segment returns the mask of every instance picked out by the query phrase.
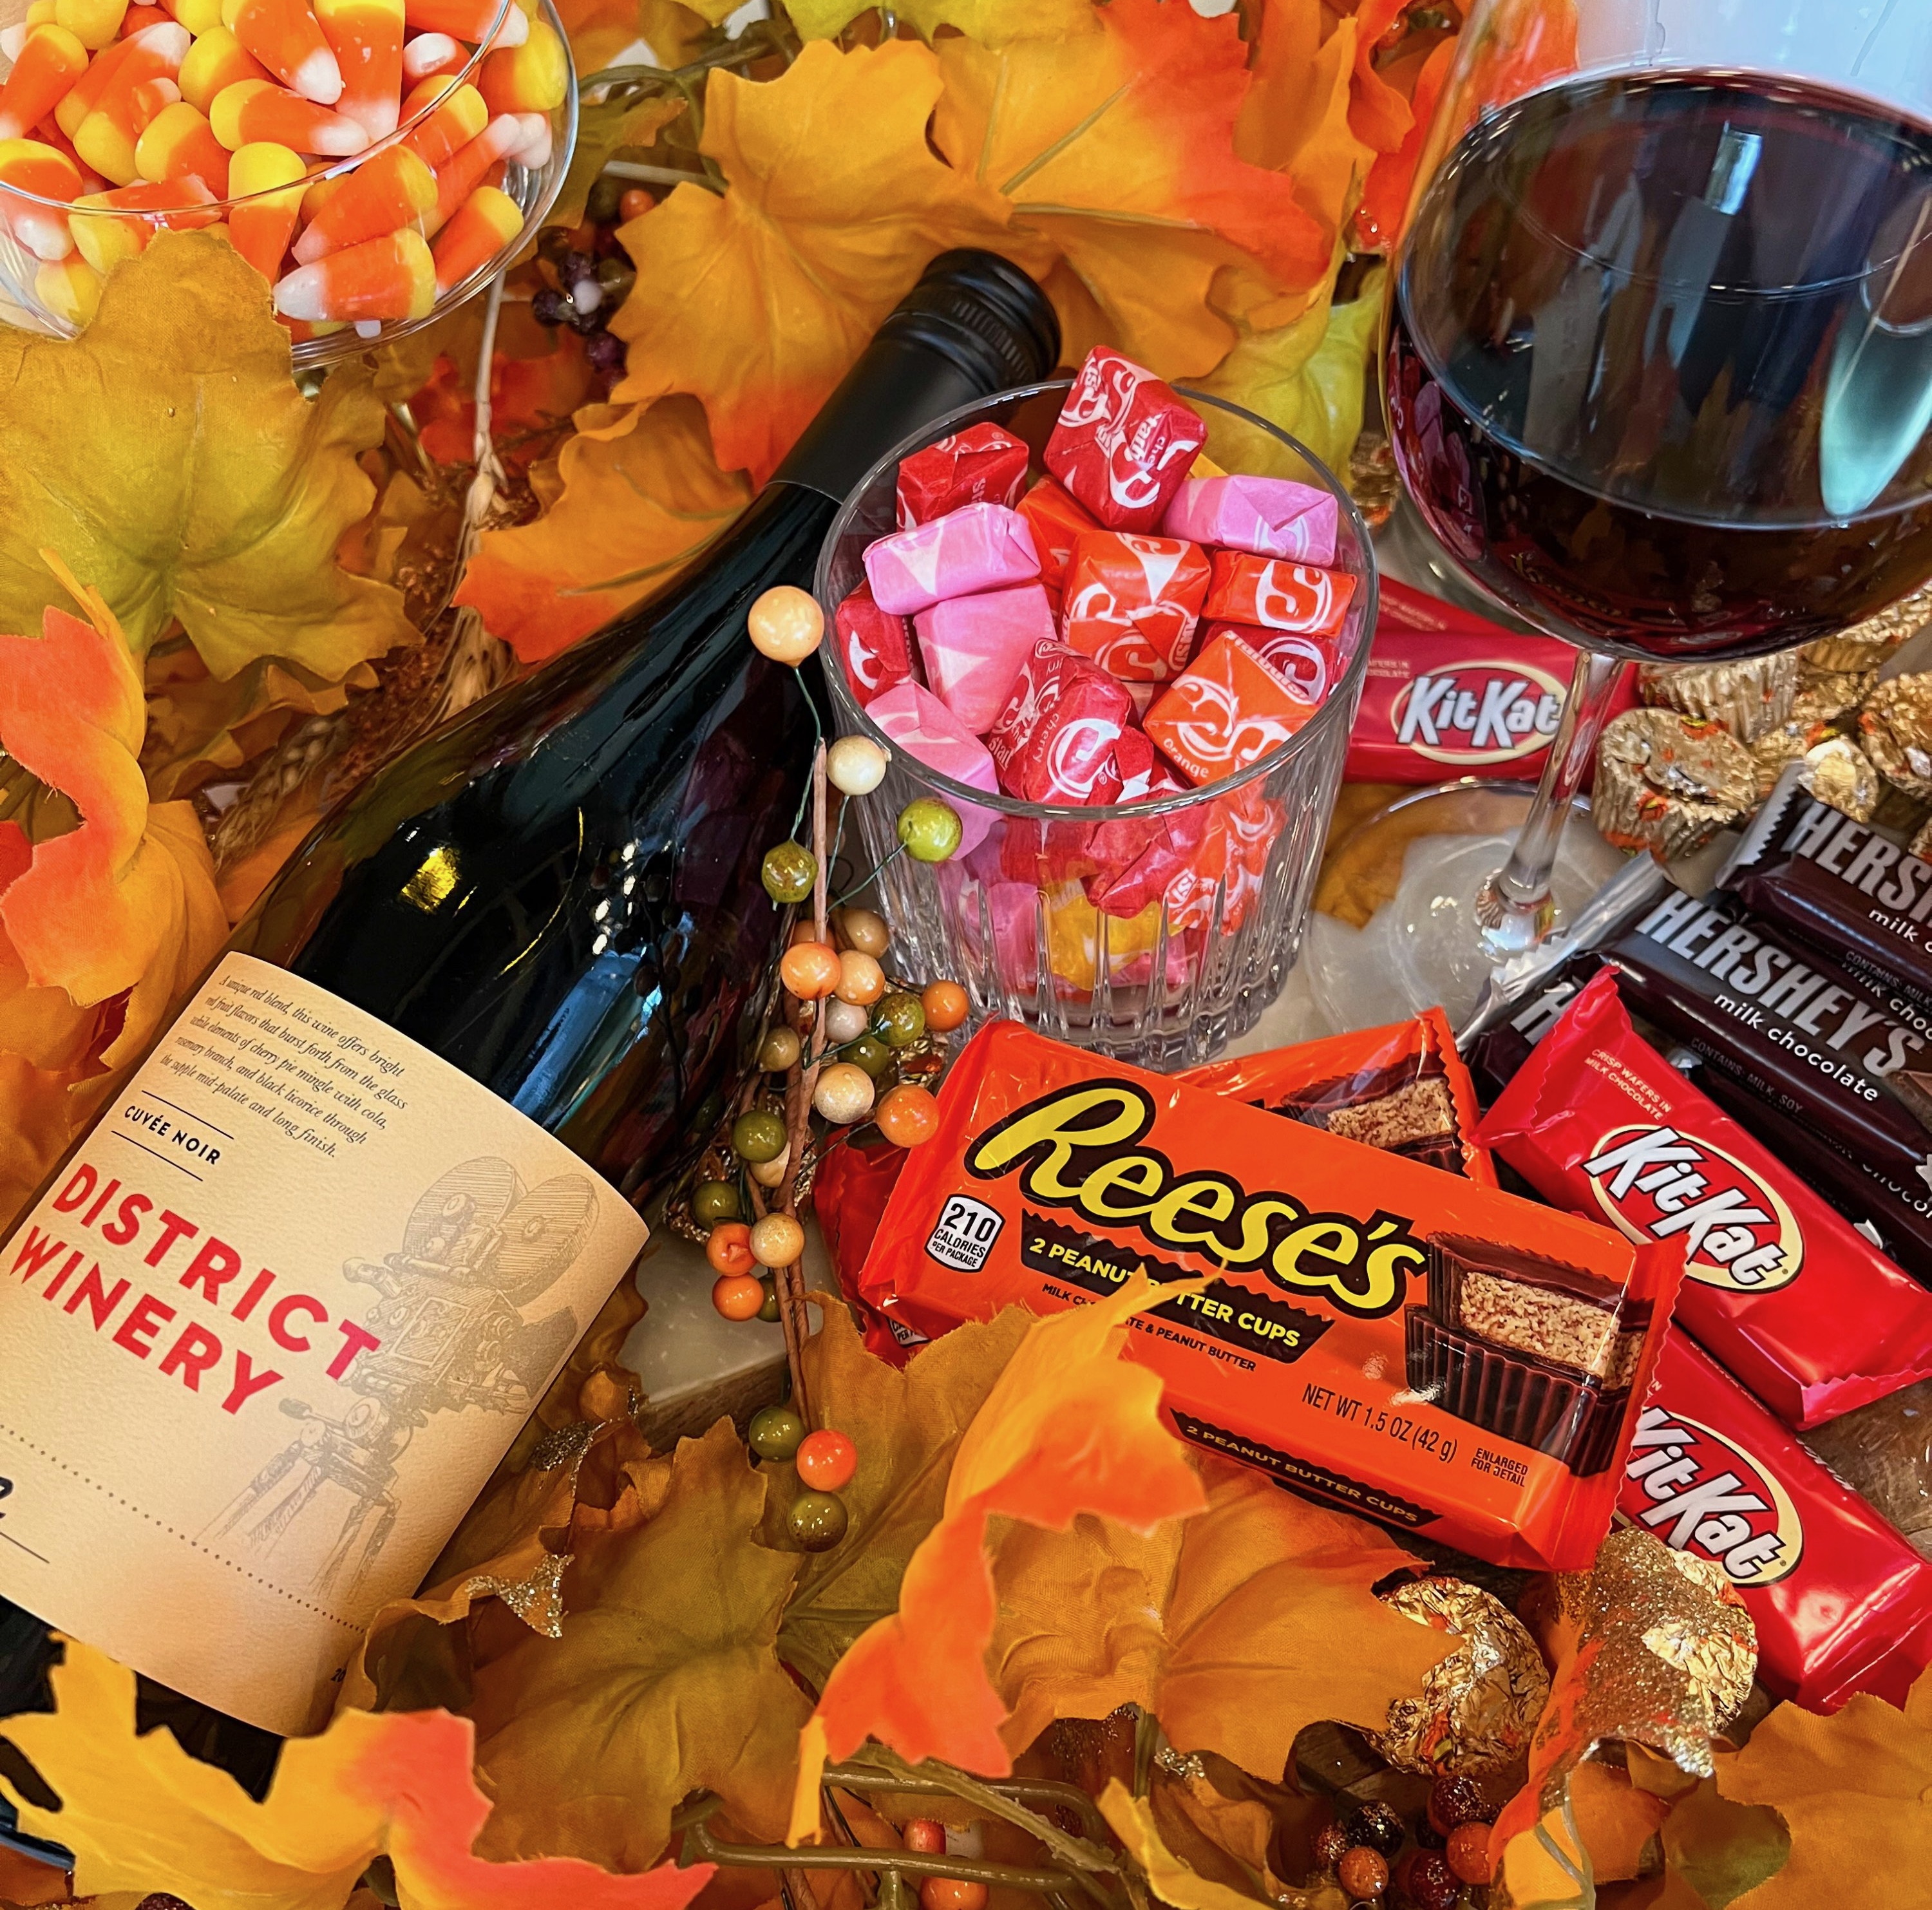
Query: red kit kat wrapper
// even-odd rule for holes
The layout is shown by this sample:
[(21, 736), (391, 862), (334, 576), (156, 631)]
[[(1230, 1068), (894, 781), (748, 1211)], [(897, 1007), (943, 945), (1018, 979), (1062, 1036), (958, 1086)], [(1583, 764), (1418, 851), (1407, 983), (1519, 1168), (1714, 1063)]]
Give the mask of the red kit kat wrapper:
[[(1384, 577), (1379, 582), (1378, 623), (1345, 768), (1348, 779), (1432, 784), (1461, 775), (1534, 780), (1540, 773), (1558, 721), (1576, 655), (1573, 648), (1554, 639), (1513, 631)], [(1634, 670), (1622, 678), (1611, 715), (1636, 706)]]
[(1164, 1411), (1181, 1437), (1254, 1467), (1307, 1495), (1513, 1567), (1586, 1569), (1608, 1526), (1630, 1441), (1682, 1270), (1680, 1247), (1634, 1246), (1615, 1232), (1324, 1131), (996, 1022), (970, 1042), (942, 1087), (937, 1134), (909, 1154), (860, 1278), (864, 1299), (902, 1329), (929, 1338), (1014, 1304), (1048, 1314), (1112, 1292), (1138, 1267), (1159, 1283), (1205, 1282), (1156, 1306), (1130, 1334), (1126, 1354), (1162, 1379)]
[(1625, 1462), (1618, 1513), (1679, 1550), (1720, 1564), (1738, 1589), (1757, 1627), (1760, 1679), (1768, 1690), (1818, 1713), (1835, 1711), (1856, 1693), (1868, 1693), (1901, 1708), (1914, 1681), (1932, 1657), (1932, 1568), (1894, 1528), (1809, 1455), (1792, 1434), (1679, 1333), (1669, 1333)]
[(896, 487), (897, 519), (900, 529), (908, 529), (972, 503), (1013, 504), (1024, 481), (1029, 454), (1026, 445), (995, 424), (984, 422), (948, 436), (900, 462)]
[(1474, 1087), (1442, 1010), (1432, 1006), (1408, 1021), (1352, 1032), (1196, 1067), (1178, 1075), (1187, 1083), (1493, 1187), (1497, 1180), (1486, 1150), (1474, 1138), (1479, 1123)]
[(1534, 1050), (1495, 1105), (1477, 1135), (1554, 1204), (1614, 1225), (1634, 1241), (1682, 1239), (1688, 1259), (1675, 1320), (1790, 1426), (1805, 1430), (1932, 1375), (1932, 1297), (1637, 1036), (1618, 994), (1614, 974), (1596, 976)]

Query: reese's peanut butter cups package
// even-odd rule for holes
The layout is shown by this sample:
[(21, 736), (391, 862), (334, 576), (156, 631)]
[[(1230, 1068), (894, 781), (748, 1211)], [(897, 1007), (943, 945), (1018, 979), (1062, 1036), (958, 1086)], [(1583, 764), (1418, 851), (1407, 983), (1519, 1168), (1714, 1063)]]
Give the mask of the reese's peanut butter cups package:
[(1472, 1139), (1478, 1118), (1474, 1089), (1442, 1010), (1432, 1007), (1408, 1021), (1214, 1063), (1182, 1072), (1178, 1078), (1191, 1084), (1489, 1186), (1497, 1184), (1486, 1150)]
[(1608, 1525), (1622, 1468), (1683, 1266), (1681, 1242), (1646, 1245), (1457, 1176), (999, 1023), (970, 1042), (942, 1088), (939, 1132), (910, 1155), (860, 1279), (864, 1299), (902, 1328), (927, 1338), (1016, 1303), (1046, 1314), (1109, 1293), (1141, 1267), (1158, 1282), (1203, 1282), (1140, 1318), (1128, 1354), (1161, 1375), (1167, 1416), (1183, 1438), (1255, 1466), (1312, 1498), (1437, 1538), (1504, 1566), (1585, 1570)]

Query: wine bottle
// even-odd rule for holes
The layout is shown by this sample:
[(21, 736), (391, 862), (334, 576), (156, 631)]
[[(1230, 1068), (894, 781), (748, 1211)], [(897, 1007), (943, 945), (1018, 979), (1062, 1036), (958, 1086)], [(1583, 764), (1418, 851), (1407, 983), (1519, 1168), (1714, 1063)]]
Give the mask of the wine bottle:
[(774, 583), (809, 586), (819, 547), (841, 498), (901, 436), (955, 408), (1050, 371), (1059, 346), (1052, 310), (1030, 278), (992, 254), (959, 250), (935, 259), (737, 525), (681, 580), (527, 681), (501, 691), (371, 777), (296, 853), (129, 1081), (52, 1175), (0, 1253), (0, 1318), (10, 1376), (0, 1414), (0, 1714), (44, 1705), (48, 1624), (88, 1641), (144, 1674), (143, 1700), (198, 1753), (262, 1774), (274, 1738), (318, 1724), (340, 1666), (375, 1609), (417, 1582), (646, 1237), (638, 1210), (678, 1168), (733, 1086), (776, 953), (777, 918), (758, 877), (763, 849), (792, 832), (817, 730), (799, 673), (759, 656), (745, 634), (748, 605)]

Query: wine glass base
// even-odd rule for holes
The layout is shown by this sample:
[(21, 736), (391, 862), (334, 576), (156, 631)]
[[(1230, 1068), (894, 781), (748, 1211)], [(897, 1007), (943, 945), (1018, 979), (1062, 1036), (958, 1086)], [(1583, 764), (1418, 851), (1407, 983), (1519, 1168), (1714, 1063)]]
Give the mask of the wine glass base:
[[(1314, 1012), (1336, 1030), (1373, 1025), (1440, 1005), (1456, 1027), (1471, 1014), (1495, 965), (1478, 898), (1504, 863), (1534, 792), (1525, 784), (1463, 782), (1418, 790), (1377, 811), (1350, 834), (1337, 856), (1349, 893), (1317, 898), (1332, 912), (1316, 917), (1302, 958)], [(1562, 839), (1552, 892), (1552, 926), (1580, 907), (1626, 859), (1599, 837), (1580, 801)]]

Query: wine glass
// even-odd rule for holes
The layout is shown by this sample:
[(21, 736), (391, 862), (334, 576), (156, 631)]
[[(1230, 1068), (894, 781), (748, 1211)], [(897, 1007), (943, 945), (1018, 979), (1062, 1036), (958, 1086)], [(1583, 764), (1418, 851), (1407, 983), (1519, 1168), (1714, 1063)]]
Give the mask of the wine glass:
[(1861, 619), (1906, 595), (1932, 573), (1932, 5), (1807, 0), (1721, 7), (1708, 0), (1472, 0), (1426, 139), (1390, 288), (1384, 364), (1385, 407), (1397, 469), (1429, 528), (1462, 573), (1517, 617), (1581, 651), (1541, 781), (1506, 862), (1479, 885), (1448, 853), (1406, 871), (1394, 931), (1416, 999), (1466, 1012), (1492, 967), (1534, 947), (1552, 928), (1552, 865), (1626, 659), (1678, 664), (1744, 658), (1796, 646)]

